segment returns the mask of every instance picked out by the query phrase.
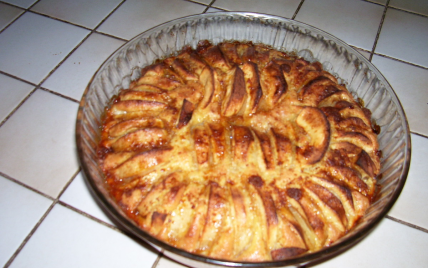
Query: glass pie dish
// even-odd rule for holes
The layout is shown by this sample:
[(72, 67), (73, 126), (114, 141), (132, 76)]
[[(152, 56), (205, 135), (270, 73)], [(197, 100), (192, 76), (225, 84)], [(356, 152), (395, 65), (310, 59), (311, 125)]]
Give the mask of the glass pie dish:
[[(391, 87), (379, 71), (365, 58), (344, 42), (327, 33), (308, 25), (276, 16), (244, 12), (221, 12), (190, 16), (170, 21), (146, 31), (125, 44), (107, 59), (92, 78), (83, 95), (78, 112), (76, 127), (76, 139), (81, 166), (88, 184), (101, 205), (120, 226), (140, 239), (148, 243), (174, 260), (193, 267), (237, 266), (242, 267), (273, 267), (296, 266), (320, 261), (343, 252), (363, 239), (383, 218), (397, 199), (404, 185), (409, 169), (411, 149), (410, 132), (405, 114), (397, 97)], [(295, 54), (310, 62), (317, 61), (323, 65), (324, 69), (338, 78), (341, 84), (345, 84), (356, 100), (361, 99), (365, 107), (371, 110), (373, 119), (381, 129), (378, 139), (382, 153), (380, 173), (377, 178), (379, 189), (377, 197), (357, 226), (333, 244), (321, 250), (286, 260), (256, 263), (221, 260), (190, 253), (174, 247), (152, 236), (138, 227), (132, 220), (128, 218), (110, 194), (106, 186), (104, 174), (98, 163), (97, 148), (100, 138), (103, 114), (112, 97), (118, 94), (121, 89), (128, 88), (131, 82), (139, 78), (144, 67), (178, 52), (187, 45), (195, 48), (200, 40), (207, 40), (214, 44), (224, 41), (248, 41), (268, 45), (275, 49)]]

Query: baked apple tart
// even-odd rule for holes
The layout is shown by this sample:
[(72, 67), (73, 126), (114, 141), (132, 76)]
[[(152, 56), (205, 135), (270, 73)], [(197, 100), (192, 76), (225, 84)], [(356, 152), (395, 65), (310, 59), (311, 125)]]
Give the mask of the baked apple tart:
[(319, 62), (311, 62), (264, 45), (240, 42), (225, 42), (215, 45), (202, 40), (196, 49), (186, 47), (179, 53), (144, 68), (139, 78), (113, 98), (105, 113), (98, 154), (110, 192), (130, 218), (151, 235), (171, 245), (193, 253), (225, 260), (257, 262), (288, 259), (329, 246), (353, 228), (369, 206), (376, 193), (376, 176), (380, 170), (379, 150), (377, 138), (378, 130), (371, 120), (371, 115), (333, 75), (324, 70)]

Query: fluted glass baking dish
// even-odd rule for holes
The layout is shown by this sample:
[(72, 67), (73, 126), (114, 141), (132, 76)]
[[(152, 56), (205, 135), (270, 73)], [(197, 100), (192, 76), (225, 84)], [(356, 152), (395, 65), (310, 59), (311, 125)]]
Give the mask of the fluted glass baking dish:
[[(197, 267), (237, 266), (242, 267), (271, 267), (296, 266), (320, 261), (340, 253), (359, 242), (374, 228), (387, 213), (397, 199), (404, 185), (408, 172), (411, 153), (410, 133), (406, 117), (399, 100), (391, 87), (379, 71), (365, 58), (348, 45), (335, 37), (314, 27), (302, 23), (276, 16), (244, 12), (219, 12), (190, 16), (167, 22), (151, 29), (135, 37), (120, 48), (105, 61), (95, 74), (88, 85), (80, 103), (76, 126), (76, 139), (81, 166), (88, 184), (101, 205), (120, 226), (140, 239), (146, 241), (169, 257), (187, 265)], [(378, 137), (381, 153), (381, 171), (378, 177), (380, 188), (376, 201), (372, 203), (365, 216), (354, 229), (332, 245), (319, 251), (287, 260), (260, 263), (238, 262), (214, 259), (190, 253), (173, 247), (149, 235), (128, 218), (109, 194), (103, 173), (97, 162), (97, 146), (99, 139), (103, 113), (111, 98), (123, 88), (128, 88), (131, 82), (140, 76), (142, 68), (153, 63), (157, 59), (161, 59), (178, 52), (187, 44), (195, 49), (200, 40), (208, 40), (214, 44), (227, 40), (248, 41), (269, 45), (278, 50), (294, 53), (310, 61), (319, 61), (327, 71), (339, 78), (340, 83), (345, 84), (354, 97), (362, 99), (365, 107), (372, 111), (372, 117), (382, 130)]]

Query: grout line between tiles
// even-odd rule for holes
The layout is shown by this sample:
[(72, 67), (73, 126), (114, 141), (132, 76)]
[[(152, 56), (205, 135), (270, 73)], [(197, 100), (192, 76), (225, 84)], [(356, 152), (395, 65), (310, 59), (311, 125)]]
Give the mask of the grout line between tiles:
[(27, 8), (24, 8), (13, 4), (8, 2), (0, 1), (0, 3), (10, 6), (18, 8), (23, 10), (27, 10)]
[(45, 14), (38, 11), (32, 10), (28, 10), (28, 12), (35, 14), (51, 19), (65, 23), (81, 28), (85, 29), (86, 30), (92, 31), (92, 29), (85, 26), (74, 23), (60, 18), (50, 16), (50, 15)]
[(24, 14), (27, 12), (24, 10), (22, 10), (24, 11), (20, 14), (8, 24), (2, 29), (0, 30), (0, 34), (5, 30), (16, 21)]
[(5, 178), (23, 187), (40, 195), (41, 195), (46, 198), (52, 201), (55, 201), (55, 198), (52, 197), (30, 186), (29, 186), (22, 182), (0, 171), (0, 175)]
[(371, 51), (366, 49), (351, 45), (348, 44), (349, 46), (358, 51), (359, 50), (364, 51), (370, 53)]
[(388, 7), (395, 10), (401, 11), (414, 15), (426, 18), (428, 18), (428, 15), (419, 13), (412, 11), (406, 10), (401, 8), (390, 6)]
[(301, 1), (298, 6), (296, 10), (291, 19), (294, 20), (301, 8), (305, 0), (301, 0)]
[(37, 0), (39, 1), (36, 1), (31, 5), (27, 8), (23, 8), (19, 6), (9, 3), (2, 1), (0, 1), (0, 3), (4, 4), (20, 9), (24, 11), (23, 13), (22, 13), (1, 30), (0, 29), (0, 34), (5, 30), (17, 20), (27, 12), (31, 8), (41, 0)]
[(156, 268), (159, 262), (163, 255), (162, 251), (161, 253), (160, 251), (155, 261), (151, 267), (152, 268)]
[(412, 134), (425, 138), (427, 138), (428, 140), (428, 135), (423, 134), (411, 131), (410, 130), (411, 134)]
[(218, 6), (216, 6), (214, 5), (215, 1), (216, 0), (214, 0), (210, 7), (211, 7), (222, 10), (223, 11), (233, 11), (231, 10), (227, 10), (229, 9), (222, 8)]
[[(0, 127), (11, 117), (34, 92), (38, 89), (40, 89), (56, 95), (64, 98), (71, 101), (79, 103), (80, 102), (72, 98), (53, 91), (41, 87), (41, 86), (61, 65), (63, 63), (70, 57), (72, 53), (77, 50), (84, 41), (88, 39), (92, 32), (93, 31), (91, 31), (59, 62), (36, 86), (36, 88), (29, 93), (24, 100), (19, 103), (12, 112), (9, 113), (4, 120), (0, 123)], [(19, 78), (19, 80), (28, 83), (32, 85), (34, 85), (33, 83), (29, 82), (26, 81)], [(11, 77), (16, 78), (16, 76), (14, 76), (7, 74), (7, 75)], [(7, 73), (5, 73), (0, 71), (0, 73), (5, 74)]]
[(121, 3), (120, 2), (116, 8), (115, 8), (102, 20), (92, 29), (85, 26), (81, 25), (68, 21), (58, 18), (36, 11), (32, 10), (26, 10), (29, 12), (52, 19), (58, 21), (72, 25), (89, 31), (92, 33), (94, 32), (97, 33), (111, 37), (117, 39), (124, 41), (129, 41), (129, 40), (105, 33), (96, 31), (96, 30), (113, 12), (117, 10), (118, 7), (126, 1), (127, 0), (123, 0)]
[(0, 70), (0, 74), (2, 74), (8, 76), (12, 78), (28, 84), (34, 87), (37, 87), (38, 85), (32, 82), (26, 80), (19, 77), (5, 72)]
[(99, 24), (95, 26), (93, 30), (94, 31), (100, 27), (119, 7), (120, 9), (120, 6), (127, 0), (122, 0), (122, 2), (121, 2), (106, 16), (98, 23)]
[(11, 116), (25, 103), (38, 88), (37, 85), (33, 90), (29, 92), (21, 102), (0, 122), (0, 127), (2, 127)]
[(384, 9), (378, 29), (375, 39), (372, 49), (370, 53), (369, 61), (371, 62), (378, 42), (381, 31), (388, 7), (389, 3), (390, 0), (387, 0), (386, 4), (385, 5)]
[(95, 221), (100, 224), (113, 230), (126, 235), (122, 230), (115, 226), (105, 222), (85, 212), (66, 203), (58, 199), (57, 203), (77, 213), (94, 221)]
[(71, 177), (67, 183), (65, 184), (63, 188), (57, 196), (57, 198), (55, 199), (59, 200), (62, 195), (68, 187), (76, 177), (78, 175), (81, 170), (80, 167)]
[(361, 1), (373, 4), (381, 6), (385, 6), (385, 4), (383, 4), (375, 2), (368, 0), (361, 0)]
[(428, 233), (428, 229), (418, 226), (414, 224), (410, 223), (407, 222), (396, 218), (388, 215), (386, 215), (385, 218), (389, 219), (398, 223), (402, 224), (411, 228), (412, 228), (416, 229), (425, 233)]
[(157, 254), (160, 253), (156, 249), (149, 244), (135, 236), (134, 234), (127, 232), (116, 226), (103, 221), (94, 216), (91, 215), (85, 212), (66, 203), (58, 199), (56, 203), (79, 214), (80, 215), (96, 222), (125, 236), (133, 240), (143, 246), (147, 249), (152, 251)]
[(21, 251), (32, 236), (51, 211), (56, 204), (57, 202), (55, 199), (53, 202), (43, 215), (35, 225), (33, 228), (23, 241), (18, 248), (14, 253), (9, 259), (5, 265), (4, 268), (5, 268), (9, 267)]
[(418, 67), (423, 69), (428, 70), (428, 67), (427, 67), (413, 63), (409, 62), (396, 58), (383, 54), (377, 53), (373, 53), (374, 55), (382, 57), (393, 60), (399, 62), (411, 65), (415, 67)]
[[(16, 76), (0, 71), (0, 73), (11, 77), (37, 87), (27, 95), (25, 99), (11, 111), (1, 123), (0, 121), (0, 127), (13, 115), (16, 110), (21, 107), (24, 102), (38, 89), (40, 89), (64, 98), (74, 102), (79, 103), (79, 101), (75, 99), (54, 91), (48, 89), (40, 86), (71, 56), (88, 38), (91, 34), (95, 32), (104, 35), (127, 42), (127, 40), (99, 32), (95, 31), (105, 20), (123, 4), (127, 0), (124, 0), (116, 6), (94, 29), (92, 29), (79, 25), (57, 18), (53, 17), (34, 11), (30, 10), (38, 1), (34, 2), (29, 8), (25, 9), (17, 7), (25, 11), (12, 22), (7, 26), (0, 31), (0, 35), (6, 28), (28, 11), (32, 13), (46, 17), (55, 20), (75, 26), (89, 31), (89, 33), (68, 53), (37, 85)], [(1, 3), (5, 3), (2, 0)]]
[(212, 5), (215, 1), (216, 0), (212, 0), (207, 6), (202, 13), (206, 13), (208, 10)]
[(62, 94), (57, 92), (43, 87), (39, 87), (39, 89), (53, 94), (66, 99), (79, 104), (80, 102), (80, 101), (68, 96)]
[[(56, 20), (73, 25), (77, 27), (83, 28), (89, 31), (89, 32), (71, 51), (56, 65), (38, 85), (40, 89), (53, 94), (64, 98), (71, 101), (78, 103), (80, 103), (80, 101), (52, 90), (42, 87), (41, 86), (67, 59), (93, 34), (94, 32), (95, 34), (97, 28), (112, 14), (127, 0), (122, 0), (113, 10), (92, 29), (79, 25), (68, 22), (57, 18), (51, 17), (47, 15), (32, 11), (31, 12)], [(121, 40), (124, 41), (129, 41), (127, 40), (123, 40), (119, 38)], [(113, 37), (117, 39), (118, 39), (117, 37), (111, 36)]]
[(91, 31), (66, 55), (50, 72), (46, 75), (44, 79), (43, 78), (39, 84), (38, 83), (39, 87), (56, 71), (71, 55), (71, 54), (75, 52), (80, 46), (83, 42), (87, 40), (92, 33), (92, 31)]
[(29, 92), (21, 102), (0, 122), (0, 127), (1, 127), (8, 121), (10, 117), (12, 117), (15, 112), (39, 89), (50, 93), (68, 100), (79, 104), (81, 102), (77, 100), (70, 97), (54, 91), (38, 86), (36, 86), (36, 88)]
[(33, 7), (41, 1), (42, 0), (38, 0), (36, 1), (27, 8), (27, 10), (31, 9)]
[(126, 39), (119, 37), (106, 33), (99, 31), (93, 31), (93, 33), (95, 33), (103, 35), (107, 37), (113, 38), (124, 42), (127, 42), (131, 39)]
[(405, 10), (407, 9), (391, 6), (389, 6), (389, 3), (383, 4), (368, 0), (361, 0), (361, 1), (377, 5), (382, 6), (388, 6), (388, 8), (396, 10), (401, 11), (415, 15), (416, 15), (428, 18), (428, 14), (416, 13), (418, 12), (413, 11)]
[[(210, 6), (210, 7), (221, 10), (222, 11), (227, 11), (225, 12), (229, 11), (229, 10), (222, 8), (214, 6)], [(215, 2), (214, 0), (213, 4)]]
[(71, 178), (61, 191), (56, 198), (52, 198), (51, 196), (47, 195), (42, 192), (23, 183), (1, 172), (0, 173), (2, 176), (11, 181), (16, 183), (21, 186), (25, 188), (43, 196), (52, 201), (54, 201), (52, 203), (39, 220), (34, 226), (29, 233), (22, 242), (15, 252), (14, 252), (5, 265), (4, 268), (9, 267), (22, 250), (27, 243), (31, 238), (33, 234), (37, 231), (38, 228), (48, 215), (56, 204), (61, 203), (59, 200), (60, 197), (68, 186), (69, 186), (74, 179), (76, 177), (80, 170), (78, 170)]
[(207, 6), (207, 4), (196, 1), (190, 0), (183, 0), (183, 1), (199, 5), (207, 7), (208, 6), (209, 8), (209, 3)]

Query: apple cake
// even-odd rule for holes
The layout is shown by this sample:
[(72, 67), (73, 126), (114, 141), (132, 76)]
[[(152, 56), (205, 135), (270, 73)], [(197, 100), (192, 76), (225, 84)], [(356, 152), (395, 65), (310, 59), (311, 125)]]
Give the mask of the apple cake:
[(98, 151), (100, 164), (104, 172), (109, 191), (128, 216), (141, 228), (151, 235), (175, 247), (197, 254), (225, 260), (257, 262), (288, 259), (327, 247), (347, 233), (365, 213), (376, 193), (376, 177), (380, 169), (380, 155), (377, 138), (379, 129), (371, 120), (371, 113), (330, 73), (324, 70), (319, 62), (311, 62), (292, 54), (279, 51), (265, 45), (248, 42), (225, 42), (215, 45), (207, 41), (200, 41), (196, 49), (187, 47), (175, 55), (162, 59), (142, 69), (141, 76), (116, 95), (106, 108)]

